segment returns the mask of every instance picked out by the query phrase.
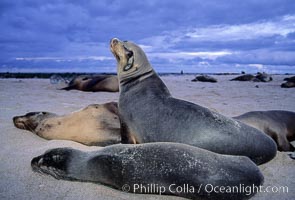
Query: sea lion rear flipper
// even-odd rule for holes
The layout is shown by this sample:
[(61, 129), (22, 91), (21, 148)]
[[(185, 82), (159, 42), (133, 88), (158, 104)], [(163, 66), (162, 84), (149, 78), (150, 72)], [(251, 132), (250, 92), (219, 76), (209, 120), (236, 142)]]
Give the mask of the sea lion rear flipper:
[(67, 90), (68, 91), (76, 88), (76, 86), (75, 85), (72, 85), (65, 87), (58, 90)]
[(293, 152), (288, 153), (288, 154), (290, 158), (295, 160), (295, 151)]

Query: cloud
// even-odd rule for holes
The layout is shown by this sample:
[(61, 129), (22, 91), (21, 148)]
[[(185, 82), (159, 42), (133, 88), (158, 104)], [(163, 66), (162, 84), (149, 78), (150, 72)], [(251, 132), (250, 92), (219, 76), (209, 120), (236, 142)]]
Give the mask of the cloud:
[(289, 34), (295, 31), (295, 16), (284, 16), (280, 20), (268, 22), (257, 22), (248, 24), (230, 25), (223, 25), (211, 26), (203, 28), (195, 28), (194, 30), (184, 34), (194, 40), (201, 41), (224, 41), (245, 40), (249, 40), (257, 38), (266, 37), (270, 37), (275, 35), (279, 35), (285, 37)]
[(99, 56), (80, 56), (78, 57), (18, 57), (14, 59), (17, 61), (40, 61), (45, 60), (49, 61), (64, 62), (69, 61), (67, 62), (74, 61), (80, 61), (89, 60), (100, 61), (113, 60), (113, 57)]
[(43, 66), (59, 67), (66, 67), (70, 70), (80, 66), (84, 69), (100, 65), (112, 67), (115, 63), (109, 50), (109, 40), (115, 36), (123, 40), (130, 40), (141, 45), (152, 62), (156, 64), (158, 69), (178, 70), (174, 63), (196, 69), (204, 67), (206, 62), (207, 69), (217, 69), (219, 64), (224, 69), (228, 67), (234, 69), (231, 65), (239, 64), (243, 66), (249, 64), (260, 64), (264, 66), (289, 66), (290, 70), (294, 70), (295, 63), (293, 58), (295, 49), (295, 5), (292, 0), (248, 0), (242, 3), (238, 3), (234, 0), (223, 1), (219, 0), (190, 0), (186, 1), (172, 0), (159, 1), (155, 0), (144, 1), (130, 0), (90, 0), (86, 3), (80, 0), (70, 1), (54, 0), (50, 1), (22, 0), (0, 0), (0, 24), (1, 28), (0, 39), (1, 54), (0, 59), (0, 66), (10, 66), (15, 69)]

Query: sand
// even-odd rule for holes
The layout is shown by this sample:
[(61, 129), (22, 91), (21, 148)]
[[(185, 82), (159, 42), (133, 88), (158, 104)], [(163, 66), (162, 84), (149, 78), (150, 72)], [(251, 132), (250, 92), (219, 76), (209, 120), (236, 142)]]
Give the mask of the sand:
[[(64, 114), (75, 111), (94, 103), (102, 103), (118, 100), (118, 93), (89, 93), (78, 91), (64, 91), (56, 90), (57, 85), (51, 85), (48, 79), (0, 79), (0, 144), (1, 148), (0, 157), (0, 199), (46, 199), (99, 199), (103, 200), (114, 199), (141, 199), (145, 200), (152, 199), (164, 200), (183, 199), (178, 197), (153, 195), (142, 195), (126, 193), (98, 184), (57, 180), (52, 177), (35, 173), (31, 170), (30, 162), (33, 157), (42, 154), (45, 150), (56, 147), (68, 146), (85, 150), (94, 150), (100, 147), (87, 147), (77, 143), (68, 141), (45, 140), (29, 132), (15, 128), (12, 122), (12, 116), (20, 115), (33, 111), (46, 111)], [(273, 76), (274, 81), (268, 83), (238, 82), (228, 81), (234, 76), (215, 76), (219, 83), (212, 83), (190, 82), (195, 77), (191, 75), (176, 76), (171, 75), (162, 77), (170, 90), (173, 96), (202, 105), (227, 116), (235, 116), (249, 111), (278, 109), (295, 111), (295, 88), (287, 89), (279, 88), (286, 76), (280, 75)], [(288, 193), (279, 192), (260, 193), (251, 199), (295, 199), (295, 160), (291, 160), (286, 153), (278, 153), (277, 157), (270, 162), (260, 167), (265, 177), (264, 186), (288, 186)]]

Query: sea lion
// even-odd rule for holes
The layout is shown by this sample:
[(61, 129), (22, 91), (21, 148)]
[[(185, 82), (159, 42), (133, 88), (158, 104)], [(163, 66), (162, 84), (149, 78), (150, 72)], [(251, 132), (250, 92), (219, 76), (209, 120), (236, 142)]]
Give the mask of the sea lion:
[(295, 82), (295, 76), (291, 76), (293, 77), (288, 77), (284, 79), (284, 81), (293, 82)]
[(252, 75), (253, 74), (248, 74), (242, 75), (230, 80), (231, 81), (246, 81), (263, 82), (269, 82), (273, 80), (271, 76), (264, 72), (262, 73), (258, 72), (256, 76)]
[(87, 145), (91, 145), (104, 146), (121, 142), (120, 129), (120, 121), (118, 115), (117, 103), (111, 102), (102, 105), (96, 104), (90, 105), (80, 111), (74, 112), (68, 115), (60, 116), (53, 113), (45, 112), (30, 112), (23, 116), (17, 116), (13, 118), (14, 125), (18, 128), (28, 130), (45, 139), (50, 140), (54, 139), (71, 140)]
[(256, 82), (269, 82), (273, 80), (273, 78), (268, 74), (264, 72), (262, 73), (258, 72), (253, 81)]
[(246, 74), (239, 76), (230, 80), (231, 81), (251, 81), (256, 77), (254, 75), (250, 74)]
[(75, 78), (71, 81), (67, 87), (60, 89), (63, 90), (72, 90), (72, 89), (84, 91), (89, 92), (97, 92), (101, 91), (108, 92), (118, 92), (119, 88), (117, 76), (109, 75), (100, 75), (92, 76), (82, 75)]
[(179, 99), (173, 98), (165, 85), (153, 69), (142, 49), (134, 43), (126, 41), (123, 42), (115, 38), (110, 41), (110, 47), (113, 54), (117, 61), (117, 70), (120, 86), (119, 104), (118, 104), (121, 123), (121, 129), (122, 143), (138, 143), (161, 142), (174, 142), (183, 143), (202, 148), (221, 154), (238, 155), (243, 155), (248, 157), (258, 164), (264, 163), (275, 157), (277, 148), (275, 142), (268, 136), (254, 128), (195, 104)]
[(287, 81), (287, 82), (281, 84), (281, 87), (284, 88), (291, 88), (295, 87), (295, 82), (291, 82)]
[(217, 81), (218, 80), (213, 77), (206, 75), (199, 75), (195, 77), (196, 78), (190, 81), (194, 82), (198, 82), (197, 81), (203, 82), (207, 82), (216, 83)]
[(273, 110), (269, 111), (256, 111), (248, 112), (239, 116), (233, 117), (233, 118), (251, 126), (265, 133), (271, 137), (277, 143), (278, 151), (294, 151), (295, 149), (290, 142), (295, 141), (295, 112), (286, 111), (280, 110)]
[(85, 152), (69, 148), (59, 148), (50, 150), (39, 156), (32, 159), (31, 164), (33, 170), (42, 173), (48, 174), (58, 179), (85, 181), (104, 184), (126, 192), (149, 194), (175, 195), (192, 199), (248, 199), (258, 191), (243, 188), (258, 187), (263, 183), (263, 176), (259, 169), (249, 158), (242, 156), (233, 156), (217, 154), (206, 150), (184, 144), (172, 143), (151, 143), (137, 145), (123, 144), (118, 144), (105, 147), (97, 151), (89, 152)]
[(281, 87), (284, 88), (290, 88), (295, 87), (295, 76), (291, 76), (293, 77), (286, 78), (283, 80), (287, 82), (281, 84)]

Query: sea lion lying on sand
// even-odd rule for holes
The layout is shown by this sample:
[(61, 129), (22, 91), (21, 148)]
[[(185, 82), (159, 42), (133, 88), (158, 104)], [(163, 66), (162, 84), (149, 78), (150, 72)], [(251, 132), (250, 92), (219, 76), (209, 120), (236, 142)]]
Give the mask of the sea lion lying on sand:
[(271, 76), (264, 72), (262, 73), (258, 72), (256, 76), (252, 75), (253, 74), (248, 74), (242, 75), (230, 80), (231, 81), (246, 81), (263, 82), (269, 82), (273, 80)]
[(21, 116), (15, 116), (13, 119), (14, 125), (18, 128), (28, 130), (41, 137), (49, 140), (53, 139), (72, 140), (87, 145), (91, 145), (104, 146), (121, 142), (120, 129), (120, 121), (118, 115), (117, 103), (111, 102), (102, 105), (96, 104), (90, 105), (80, 111), (74, 112), (68, 115), (60, 116), (53, 113), (45, 112), (31, 112)]
[(291, 76), (293, 77), (286, 78), (283, 80), (288, 82), (286, 82), (281, 84), (281, 87), (284, 88), (290, 88), (295, 87), (295, 76)]
[[(228, 200), (247, 199), (254, 195), (257, 190), (242, 190), (238, 188), (258, 188), (263, 182), (263, 176), (259, 169), (249, 158), (242, 156), (233, 156), (217, 154), (206, 150), (184, 144), (174, 143), (150, 143), (137, 145), (123, 144), (112, 145), (93, 152), (84, 152), (69, 148), (61, 148), (49, 150), (42, 155), (34, 158), (31, 162), (33, 170), (41, 173), (48, 174), (58, 179), (85, 181), (104, 184), (126, 192), (149, 194), (175, 195), (191, 199), (205, 199)], [(226, 192), (221, 192), (221, 187), (226, 188)]]
[(196, 76), (195, 79), (191, 80), (193, 82), (198, 82), (196, 81), (205, 82), (209, 82), (216, 83), (217, 81), (218, 80), (213, 77), (206, 75), (198, 75), (200, 76)]
[(89, 92), (97, 92), (101, 91), (108, 92), (118, 92), (119, 88), (117, 76), (109, 75), (99, 75), (91, 76), (82, 75), (75, 78), (71, 81), (67, 87), (60, 89), (63, 90), (74, 90), (72, 89), (79, 90)]
[(290, 142), (295, 141), (295, 112), (286, 111), (280, 110), (273, 110), (269, 111), (256, 111), (248, 112), (239, 116), (233, 117), (233, 118), (238, 120), (263, 132), (273, 138), (277, 145), (279, 151), (294, 151), (295, 149)]

